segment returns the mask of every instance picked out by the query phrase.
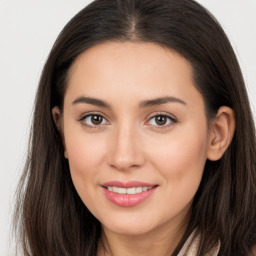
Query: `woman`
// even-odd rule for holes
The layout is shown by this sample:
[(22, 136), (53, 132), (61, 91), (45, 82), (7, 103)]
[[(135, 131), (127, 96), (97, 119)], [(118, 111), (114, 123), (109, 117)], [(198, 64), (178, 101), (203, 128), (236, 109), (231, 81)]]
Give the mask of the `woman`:
[(224, 32), (213, 16), (197, 3), (191, 0), (96, 0), (75, 16), (64, 28), (53, 47), (43, 70), (36, 98), (29, 154), (20, 186), (16, 218), (19, 225), (24, 255), (173, 255), (230, 255), (255, 255), (256, 230), (256, 144), (254, 124), (241, 72), (232, 48)]

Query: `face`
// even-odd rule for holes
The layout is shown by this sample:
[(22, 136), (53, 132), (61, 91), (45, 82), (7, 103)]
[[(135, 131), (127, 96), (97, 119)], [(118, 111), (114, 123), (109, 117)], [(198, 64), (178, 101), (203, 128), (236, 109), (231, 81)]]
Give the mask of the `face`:
[(62, 129), (65, 147), (65, 155), (69, 162), (72, 179), (75, 187), (83, 202), (92, 213), (102, 224), (103, 228), (115, 233), (132, 235), (143, 234), (162, 228), (179, 228), (186, 220), (194, 196), (199, 186), (207, 157), (207, 151), (209, 138), (203, 98), (196, 88), (192, 76), (192, 67), (186, 60), (175, 52), (157, 45), (148, 43), (108, 42), (93, 47), (81, 54), (71, 68), (70, 75), (64, 100), (64, 106), (62, 118)]

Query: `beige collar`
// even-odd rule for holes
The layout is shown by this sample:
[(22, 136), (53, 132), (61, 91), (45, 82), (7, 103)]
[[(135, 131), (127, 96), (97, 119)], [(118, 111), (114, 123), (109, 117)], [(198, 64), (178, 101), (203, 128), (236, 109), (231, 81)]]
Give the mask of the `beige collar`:
[[(197, 254), (200, 239), (200, 235), (198, 235), (198, 236), (194, 238), (194, 236), (195, 231), (194, 230), (187, 240), (181, 250), (177, 256), (196, 256)], [(206, 255), (204, 256), (217, 256), (218, 253), (220, 248), (220, 240), (217, 245)], [(192, 242), (192, 244), (190, 243)]]

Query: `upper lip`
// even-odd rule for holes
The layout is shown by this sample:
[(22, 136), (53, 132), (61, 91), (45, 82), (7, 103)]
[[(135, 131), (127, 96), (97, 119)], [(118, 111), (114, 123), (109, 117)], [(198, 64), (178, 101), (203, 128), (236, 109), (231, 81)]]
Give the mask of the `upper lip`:
[(153, 187), (157, 185), (155, 184), (148, 183), (137, 181), (130, 181), (126, 182), (118, 181), (111, 181), (101, 184), (101, 186), (106, 187), (117, 187), (124, 188), (141, 187)]

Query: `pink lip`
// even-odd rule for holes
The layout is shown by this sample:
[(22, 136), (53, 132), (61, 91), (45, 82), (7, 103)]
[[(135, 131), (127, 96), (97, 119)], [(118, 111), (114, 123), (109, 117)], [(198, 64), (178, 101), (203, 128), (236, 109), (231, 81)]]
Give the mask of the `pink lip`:
[[(117, 181), (110, 181), (112, 182), (107, 182), (101, 185), (104, 193), (107, 198), (113, 203), (119, 206), (125, 207), (129, 207), (134, 206), (142, 202), (152, 195), (158, 186), (154, 184), (152, 184), (136, 181), (123, 182)], [(150, 190), (136, 194), (120, 194), (110, 191), (105, 187), (109, 187), (107, 186), (119, 187), (123, 188), (140, 187), (152, 187)]]

